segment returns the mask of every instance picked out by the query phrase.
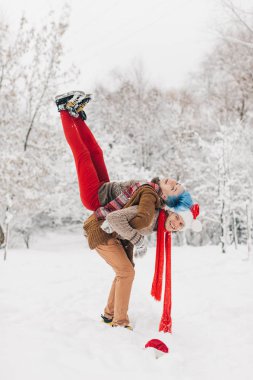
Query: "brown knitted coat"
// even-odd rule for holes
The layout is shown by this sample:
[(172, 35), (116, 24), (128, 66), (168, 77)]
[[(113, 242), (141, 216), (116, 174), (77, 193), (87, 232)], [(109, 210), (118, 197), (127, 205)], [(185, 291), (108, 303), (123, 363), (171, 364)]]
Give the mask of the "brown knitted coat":
[[(128, 202), (124, 207), (130, 207), (128, 206), (138, 205), (138, 211), (135, 217), (131, 221), (130, 223), (132, 227), (138, 230), (149, 226), (153, 219), (156, 209), (161, 207), (161, 200), (159, 196), (156, 192), (151, 186), (147, 185), (143, 185), (135, 192)], [(102, 244), (106, 244), (108, 240), (116, 236), (116, 233), (109, 234), (103, 231), (100, 227), (104, 221), (98, 221), (94, 213), (83, 223), (84, 234), (87, 238), (90, 249), (95, 249), (98, 245)]]

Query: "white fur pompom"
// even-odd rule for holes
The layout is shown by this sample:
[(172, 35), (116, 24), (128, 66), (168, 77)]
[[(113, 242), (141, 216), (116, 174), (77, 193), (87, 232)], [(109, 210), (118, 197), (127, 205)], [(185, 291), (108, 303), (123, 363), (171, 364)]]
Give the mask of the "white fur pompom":
[(202, 229), (202, 225), (200, 221), (196, 219), (192, 221), (191, 228), (194, 232), (200, 232)]

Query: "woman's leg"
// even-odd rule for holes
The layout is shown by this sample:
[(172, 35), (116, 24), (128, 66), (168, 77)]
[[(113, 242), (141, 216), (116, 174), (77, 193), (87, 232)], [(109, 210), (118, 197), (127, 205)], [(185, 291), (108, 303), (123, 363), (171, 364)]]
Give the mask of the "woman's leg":
[(77, 118), (76, 120), (75, 118), (75, 124), (77, 125), (78, 131), (83, 142), (86, 146), (87, 148), (90, 152), (92, 161), (96, 170), (100, 182), (108, 182), (110, 181), (106, 166), (104, 161), (103, 152), (99, 145), (94, 136), (85, 122), (81, 118)]
[(70, 146), (73, 154), (76, 166), (77, 174), (79, 183), (80, 195), (83, 205), (88, 209), (94, 211), (101, 206), (98, 197), (98, 191), (100, 187), (105, 181), (99, 179), (96, 168), (95, 168), (91, 157), (91, 153), (83, 142), (80, 136), (77, 125), (75, 123), (75, 119), (69, 115), (68, 111), (61, 111), (60, 113), (63, 127), (66, 139)]
[(127, 256), (120, 241), (116, 239), (110, 239), (107, 245), (99, 245), (96, 250), (103, 259), (111, 266), (114, 271), (116, 275), (111, 288), (108, 299), (107, 304), (104, 310), (105, 316), (109, 318), (113, 318), (113, 324), (122, 326), (129, 325), (129, 319), (127, 315), (131, 291), (132, 285), (134, 278), (135, 272), (133, 266)]

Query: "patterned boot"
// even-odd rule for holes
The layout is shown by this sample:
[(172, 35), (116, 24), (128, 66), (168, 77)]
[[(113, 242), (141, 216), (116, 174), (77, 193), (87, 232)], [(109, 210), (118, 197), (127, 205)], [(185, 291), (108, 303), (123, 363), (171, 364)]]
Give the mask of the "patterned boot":
[(82, 91), (73, 91), (59, 95), (55, 97), (55, 102), (57, 106), (58, 111), (67, 110), (71, 116), (76, 117), (74, 118), (82, 117), (80, 118), (86, 121), (87, 117), (83, 109), (86, 105), (91, 99), (91, 94), (86, 94)]
[(82, 91), (73, 91), (69, 92), (59, 95), (55, 97), (55, 102), (57, 106), (58, 111), (66, 110), (66, 105), (70, 100), (74, 96), (76, 95), (77, 97), (77, 94), (81, 96), (85, 96), (85, 93)]
[[(113, 320), (112, 318), (108, 318), (102, 314), (101, 313), (102, 321), (102, 322), (107, 324), (108, 325), (112, 327), (120, 327), (118, 326), (120, 325), (115, 324), (112, 322)], [(119, 326), (121, 327), (123, 327), (132, 331), (133, 331), (133, 327), (129, 325), (123, 325), (125, 326)]]
[(67, 111), (68, 111), (70, 115), (76, 118), (80, 116), (84, 121), (87, 118), (85, 112), (83, 111), (84, 107), (88, 104), (91, 99), (91, 94), (83, 94), (77, 93), (67, 102), (65, 107)]

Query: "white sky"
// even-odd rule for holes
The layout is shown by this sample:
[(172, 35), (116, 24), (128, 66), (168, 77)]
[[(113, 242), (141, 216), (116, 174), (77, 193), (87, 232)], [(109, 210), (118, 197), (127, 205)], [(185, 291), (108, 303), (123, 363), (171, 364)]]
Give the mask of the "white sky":
[[(116, 68), (125, 69), (135, 62), (141, 61), (146, 73), (152, 82), (164, 87), (181, 86), (186, 79), (189, 72), (196, 70), (205, 53), (210, 50), (216, 38), (215, 29), (226, 22), (226, 17), (221, 9), (221, 0), (79, 0), (72, 0), (68, 2), (71, 6), (70, 26), (65, 39), (65, 65), (74, 62), (81, 71), (81, 75), (75, 82), (68, 85), (62, 91), (78, 88), (93, 92), (92, 88), (96, 82), (110, 84), (110, 71)], [(38, 23), (45, 19), (48, 11), (53, 9), (60, 13), (64, 5), (63, 0), (11, 0), (7, 1), (0, 0), (0, 12), (2, 18), (15, 25), (23, 11), (32, 22)], [(236, 4), (244, 8), (250, 4), (250, 0), (235, 0)]]

